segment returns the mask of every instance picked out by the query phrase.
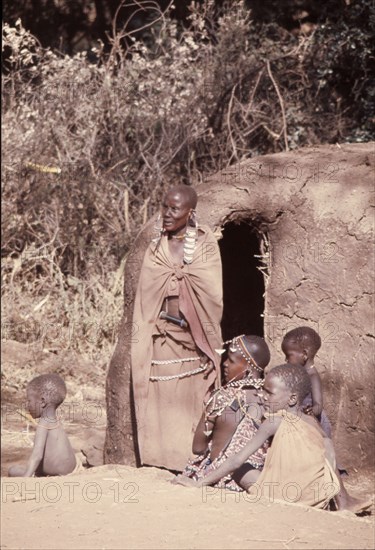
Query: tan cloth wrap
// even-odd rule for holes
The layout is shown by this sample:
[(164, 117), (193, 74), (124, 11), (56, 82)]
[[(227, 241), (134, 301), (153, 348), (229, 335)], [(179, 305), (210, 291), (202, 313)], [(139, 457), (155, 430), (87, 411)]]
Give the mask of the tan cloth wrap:
[[(141, 463), (150, 463), (147, 449), (165, 446), (169, 448), (159, 453), (159, 464), (151, 464), (178, 469), (183, 468), (191, 450), (192, 433), (202, 411), (202, 400), (213, 384), (219, 371), (220, 357), (214, 350), (222, 345), (220, 326), (222, 312), (222, 276), (220, 252), (216, 239), (209, 229), (203, 227), (203, 237), (198, 241), (192, 264), (180, 266), (175, 266), (169, 252), (167, 237), (163, 236), (158, 248), (152, 243), (146, 251), (142, 267), (135, 301), (133, 321), (134, 327), (131, 355), (132, 359), (132, 375)], [(175, 381), (150, 382), (151, 360), (172, 359), (194, 356), (197, 352), (206, 354), (215, 364), (216, 369), (205, 381), (202, 373), (178, 380), (179, 392), (177, 398)], [(166, 322), (160, 332), (159, 314), (164, 300), (173, 285), (172, 279), (177, 279), (179, 286), (179, 306), (190, 327), (186, 330)], [(154, 365), (152, 374), (157, 376), (175, 374), (170, 365)], [(192, 370), (199, 366), (199, 361), (173, 364), (181, 372)], [(158, 430), (152, 417), (159, 406)], [(147, 427), (150, 422), (156, 431), (154, 436)], [(194, 413), (184, 405), (194, 403)], [(174, 449), (179, 458), (175, 460), (170, 455)], [(155, 385), (165, 385), (164, 389), (156, 390)], [(164, 395), (155, 394), (160, 390)]]
[(294, 502), (320, 508), (326, 508), (331, 500), (339, 491), (339, 481), (327, 456), (323, 433), (317, 422), (315, 427), (298, 416), (279, 410), (274, 416), (282, 416), (283, 419), (273, 439), (271, 446), (268, 450), (263, 470), (254, 487), (249, 490), (249, 494), (256, 494), (275, 501)]

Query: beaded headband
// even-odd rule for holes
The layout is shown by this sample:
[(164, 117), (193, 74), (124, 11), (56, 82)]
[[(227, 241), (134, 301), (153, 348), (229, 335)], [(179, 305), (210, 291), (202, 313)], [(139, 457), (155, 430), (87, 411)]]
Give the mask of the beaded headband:
[(263, 369), (258, 365), (246, 347), (244, 340), (245, 335), (241, 335), (233, 338), (233, 339), (223, 342), (223, 346), (224, 345), (230, 344), (229, 351), (235, 352), (239, 352), (241, 356), (245, 359), (248, 364), (253, 367), (259, 372), (263, 373)]

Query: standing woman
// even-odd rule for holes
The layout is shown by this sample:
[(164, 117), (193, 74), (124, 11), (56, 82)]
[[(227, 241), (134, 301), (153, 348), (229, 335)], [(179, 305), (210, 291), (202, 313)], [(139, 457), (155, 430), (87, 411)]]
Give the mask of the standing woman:
[(222, 287), (222, 273), (220, 253), (216, 239), (208, 227), (198, 227), (195, 212), (197, 196), (193, 188), (179, 184), (168, 191), (162, 203), (162, 226), (146, 251), (142, 267), (136, 296), (133, 321), (137, 329), (137, 337), (132, 344), (132, 376), (137, 424), (137, 436), (141, 463), (181, 471), (191, 453), (193, 435), (202, 413), (204, 400), (219, 374), (220, 358), (215, 349), (221, 347)]

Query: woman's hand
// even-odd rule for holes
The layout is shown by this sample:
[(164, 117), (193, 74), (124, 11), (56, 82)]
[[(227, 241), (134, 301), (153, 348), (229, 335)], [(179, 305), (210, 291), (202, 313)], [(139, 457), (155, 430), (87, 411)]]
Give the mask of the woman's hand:
[(208, 379), (207, 378), (214, 369), (215, 371), (215, 366), (211, 359), (208, 359), (210, 358), (206, 355), (204, 354), (200, 356), (201, 361), (200, 362), (201, 366), (204, 365), (206, 366), (203, 378), (206, 379)]

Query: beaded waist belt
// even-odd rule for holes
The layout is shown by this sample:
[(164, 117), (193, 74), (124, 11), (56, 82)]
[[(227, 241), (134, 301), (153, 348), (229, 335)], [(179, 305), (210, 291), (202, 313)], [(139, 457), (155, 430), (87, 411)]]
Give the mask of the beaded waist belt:
[[(175, 379), (179, 379), (196, 374), (200, 373), (206, 370), (208, 365), (201, 363), (198, 368), (178, 374), (166, 376), (149, 376), (150, 381), (166, 381)], [(153, 365), (166, 365), (178, 363), (195, 361), (201, 359), (198, 357), (189, 357), (185, 358), (166, 360), (152, 360), (151, 363)]]

